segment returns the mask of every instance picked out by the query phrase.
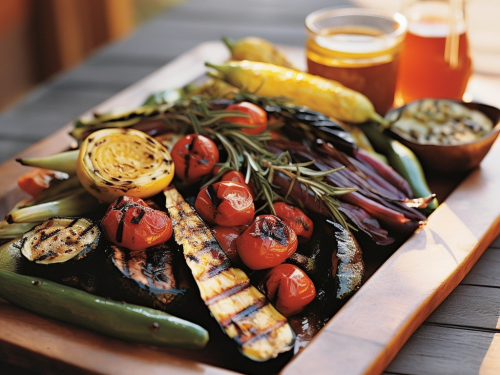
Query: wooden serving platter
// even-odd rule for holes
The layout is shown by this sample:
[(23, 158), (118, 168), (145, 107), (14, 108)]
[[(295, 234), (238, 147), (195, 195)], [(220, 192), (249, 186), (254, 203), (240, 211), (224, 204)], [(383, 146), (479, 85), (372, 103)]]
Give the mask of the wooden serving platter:
[[(444, 203), (430, 216), (427, 224), (420, 229), (393, 254), (370, 278), (366, 283), (330, 321), (309, 345), (276, 371), (286, 375), (307, 373), (352, 375), (381, 373), (415, 330), (458, 284), (500, 231), (500, 171), (498, 167), (500, 156), (500, 143), (496, 142), (482, 164), (460, 182), (449, 179), (435, 180), (433, 185)], [(32, 314), (0, 300), (0, 356), (4, 360), (42, 373), (103, 374), (229, 374), (236, 373), (223, 365), (233, 352), (221, 346), (219, 358), (203, 358), (198, 355), (170, 349), (162, 349), (127, 343)], [(101, 111), (138, 106), (151, 92), (182, 86), (202, 76), (206, 70), (204, 61), (221, 62), (229, 56), (226, 49), (220, 42), (207, 42), (190, 51), (151, 75), (106, 101), (93, 110)], [(26, 170), (12, 159), (0, 166), (0, 215), (4, 215), (7, 210), (23, 196), (16, 186), (16, 178)], [(71, 125), (67, 126), (23, 152), (22, 156), (47, 155), (66, 149), (72, 141), (68, 135)], [(290, 57), (299, 67), (304, 66), (303, 50), (294, 48), (284, 48)], [(491, 83), (478, 78), (471, 81), (471, 88), (480, 93), (483, 88), (492, 92)]]

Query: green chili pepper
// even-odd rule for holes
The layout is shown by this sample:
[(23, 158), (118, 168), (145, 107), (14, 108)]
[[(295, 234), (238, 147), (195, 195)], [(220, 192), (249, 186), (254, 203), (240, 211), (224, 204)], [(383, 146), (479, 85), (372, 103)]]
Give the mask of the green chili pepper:
[(133, 342), (159, 346), (173, 346), (191, 348), (203, 348), (209, 339), (207, 330), (195, 324), (157, 310), (136, 305), (117, 302), (89, 294), (83, 291), (39, 278), (21, 275), (11, 272), (0, 270), (0, 297), (9, 302), (39, 314), (94, 331), (98, 333)]

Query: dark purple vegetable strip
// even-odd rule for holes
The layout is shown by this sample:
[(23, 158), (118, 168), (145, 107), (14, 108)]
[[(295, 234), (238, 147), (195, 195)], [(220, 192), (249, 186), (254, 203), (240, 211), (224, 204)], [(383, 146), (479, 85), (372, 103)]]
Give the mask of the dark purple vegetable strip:
[[(366, 211), (359, 207), (355, 207), (345, 203), (339, 202), (339, 209), (354, 223), (358, 226), (358, 228), (367, 234), (379, 245), (386, 245), (391, 244), (394, 240), (388, 236), (388, 232), (380, 227), (378, 221), (369, 215)], [(302, 183), (295, 181), (288, 197), (292, 200), (298, 203), (299, 206), (305, 207), (310, 210), (328, 217), (331, 217), (331, 212), (322, 200), (317, 198), (313, 191), (309, 189)], [(279, 186), (278, 192), (283, 195), (287, 194), (289, 190), (291, 182), (290, 178), (282, 173), (278, 172), (273, 175), (273, 185)]]
[(373, 157), (365, 151), (361, 149), (358, 149), (353, 152), (355, 158), (361, 162), (369, 165), (382, 177), (387, 181), (404, 193), (406, 197), (413, 198), (413, 193), (410, 186), (408, 182), (391, 167), (387, 165)]

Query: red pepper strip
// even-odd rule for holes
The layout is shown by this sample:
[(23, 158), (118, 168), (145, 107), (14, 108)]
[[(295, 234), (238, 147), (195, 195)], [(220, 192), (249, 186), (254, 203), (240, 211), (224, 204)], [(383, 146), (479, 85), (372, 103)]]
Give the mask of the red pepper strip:
[(400, 175), (393, 169), (389, 166), (378, 160), (365, 151), (360, 149), (355, 149), (353, 153), (355, 158), (361, 162), (369, 165), (381, 176), (387, 181), (404, 193), (408, 198), (412, 198), (413, 194), (410, 186), (408, 182)]

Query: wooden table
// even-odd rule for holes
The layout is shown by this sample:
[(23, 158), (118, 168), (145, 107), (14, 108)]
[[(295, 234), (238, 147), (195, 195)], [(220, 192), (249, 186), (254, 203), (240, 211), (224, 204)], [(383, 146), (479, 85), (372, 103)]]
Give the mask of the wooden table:
[[(217, 40), (222, 34), (237, 38), (253, 34), (263, 36), (277, 43), (302, 47), (304, 38), (302, 27), (298, 27), (309, 11), (332, 4), (325, 1), (308, 1), (306, 5), (299, 1), (275, 1), (271, 4), (265, 1), (241, 2), (239, 9), (230, 9), (229, 0), (206, 2), (199, 0), (189, 0), (178, 7), (146, 25), (129, 39), (105, 49), (74, 71), (68, 73), (46, 86), (40, 88), (21, 103), (0, 117), (0, 128), (3, 132), (0, 144), (9, 143), (29, 131), (28, 142), (21, 142), (20, 149), (25, 149), (35, 138), (51, 134), (63, 125), (145, 75), (155, 70), (176, 56), (206, 40)], [(499, 373), (500, 349), (498, 345), (499, 295), (500, 278), (497, 271), (500, 261), (500, 240), (496, 239), (454, 291), (415, 332), (394, 359), (385, 369), (386, 374), (456, 374)], [(56, 374), (65, 369), (64, 365), (53, 363), (45, 356), (33, 357), (30, 362), (23, 361), (22, 352), (2, 345), (0, 349), (0, 359), (34, 370), (38, 364), (40, 373)], [(499, 77), (475, 76), (470, 86), (477, 99), (498, 106), (500, 98), (494, 94), (500, 84)], [(0, 364), (1, 374), (19, 374), (19, 369)], [(484, 247), (492, 240), (496, 229), (492, 229), (484, 240)], [(464, 273), (455, 275), (453, 283), (459, 283)], [(144, 363), (144, 370), (154, 368), (154, 363)], [(18, 339), (29, 340), (30, 335), (28, 331)], [(386, 308), (397, 308), (399, 303), (395, 300), (393, 305)], [(35, 145), (31, 152), (41, 152)], [(391, 358), (395, 354), (389, 351), (385, 354)], [(440, 267), (435, 264), (429, 264), (429, 268)], [(78, 345), (74, 344), (73, 350), (79, 350)], [(445, 297), (438, 295), (437, 300)], [(103, 361), (110, 358), (98, 358)]]

